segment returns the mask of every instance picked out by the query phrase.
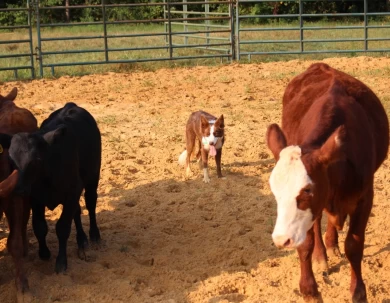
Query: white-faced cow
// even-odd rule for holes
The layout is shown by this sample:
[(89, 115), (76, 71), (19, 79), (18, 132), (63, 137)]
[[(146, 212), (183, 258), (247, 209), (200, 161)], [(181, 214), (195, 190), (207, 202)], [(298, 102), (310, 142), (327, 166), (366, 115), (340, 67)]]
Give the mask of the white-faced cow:
[(84, 109), (73, 103), (67, 103), (64, 107), (52, 113), (42, 124), (40, 129), (33, 133), (20, 133), (13, 136), (11, 142), (9, 151), (10, 157), (19, 173), (19, 179), (14, 194), (29, 196), (31, 200), (33, 229), (39, 243), (39, 255), (42, 260), (50, 258), (50, 252), (46, 244), (46, 237), (48, 229), (45, 217), (45, 206), (52, 210), (60, 204), (64, 205), (62, 213), (56, 225), (56, 231), (59, 242), (59, 251), (56, 261), (56, 273), (67, 270), (67, 259), (66, 248), (73, 218), (76, 226), (79, 252), (84, 253), (84, 246), (87, 242), (87, 236), (83, 230), (80, 217), (81, 213), (79, 201), (82, 190), (85, 189), (85, 198), (90, 220), (90, 240), (96, 242), (100, 241), (100, 234), (96, 222), (96, 213), (97, 189), (100, 175), (101, 157), (101, 136), (94, 118)]
[(5, 96), (0, 95), (0, 182), (0, 219), (4, 211), (6, 215), (10, 231), (7, 242), (7, 248), (14, 261), (16, 270), (16, 287), (19, 294), (26, 292), (28, 289), (28, 282), (23, 267), (23, 256), (27, 255), (28, 246), (27, 231), (27, 225), (30, 214), (30, 206), (29, 199), (11, 195), (18, 179), (18, 172), (13, 169), (9, 159), (9, 154), (10, 136), (19, 132), (35, 132), (38, 128), (37, 121), (33, 114), (26, 109), (16, 106), (14, 102), (17, 96), (17, 88), (14, 88)]
[[(277, 162), (270, 176), (270, 187), (277, 201), (277, 221), (272, 235), (275, 246), (287, 248), (297, 248), (300, 260), (301, 269), (300, 290), (305, 298), (318, 299), (319, 293), (312, 269), (312, 259), (321, 263), (327, 267), (327, 253), (338, 252), (338, 237), (337, 230), (341, 229), (348, 214), (350, 221), (349, 228), (345, 242), (345, 253), (351, 265), (351, 279), (350, 290), (354, 302), (367, 302), (366, 290), (361, 271), (366, 226), (372, 208), (374, 191), (373, 186), (374, 174), (386, 157), (389, 143), (389, 125), (387, 116), (379, 99), (366, 85), (354, 78), (325, 64), (319, 63), (311, 66), (303, 73), (294, 78), (287, 86), (283, 99), (282, 129), (276, 124), (269, 125), (266, 136), (266, 141)], [(323, 210), (328, 214), (328, 223), (324, 245), (321, 234), (320, 223)]]

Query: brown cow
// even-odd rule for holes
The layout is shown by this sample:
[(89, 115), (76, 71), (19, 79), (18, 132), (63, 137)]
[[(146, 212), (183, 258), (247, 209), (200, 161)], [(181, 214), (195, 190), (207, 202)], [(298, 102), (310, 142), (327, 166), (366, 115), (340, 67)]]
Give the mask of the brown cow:
[(5, 213), (8, 222), (10, 233), (7, 242), (7, 248), (14, 261), (16, 269), (16, 286), (19, 294), (28, 290), (28, 283), (23, 268), (23, 256), (27, 256), (28, 242), (26, 231), (30, 213), (30, 205), (28, 199), (9, 195), (16, 185), (18, 178), (18, 174), (17, 170), (12, 170), (9, 160), (8, 152), (10, 137), (8, 144), (4, 144), (7, 140), (3, 134), (12, 135), (21, 132), (32, 132), (38, 130), (37, 121), (33, 114), (26, 109), (17, 107), (13, 102), (17, 95), (17, 90), (15, 87), (8, 95), (4, 96), (0, 95), (0, 134), (1, 140), (4, 146), (0, 146), (0, 181), (3, 180), (0, 184), (0, 217)]
[[(327, 267), (327, 254), (338, 251), (338, 239), (337, 230), (342, 229), (346, 216), (350, 216), (349, 230), (345, 242), (345, 253), (351, 265), (351, 281), (350, 290), (354, 302), (367, 302), (366, 291), (361, 272), (361, 263), (363, 254), (365, 230), (373, 202), (373, 188), (374, 174), (386, 157), (389, 143), (389, 125), (387, 116), (379, 99), (366, 85), (354, 78), (325, 64), (319, 63), (311, 66), (303, 73), (292, 80), (287, 87), (283, 99), (282, 129), (276, 124), (270, 125), (267, 130), (266, 141), (277, 162), (270, 176), (271, 189), (277, 200), (277, 219), (272, 236), (274, 242), (278, 247), (297, 248), (300, 260), (301, 269), (300, 290), (305, 298), (316, 300), (320, 297), (312, 268), (312, 259), (321, 263)], [(328, 214), (328, 224), (325, 238), (326, 250), (321, 235), (320, 223), (323, 209)]]

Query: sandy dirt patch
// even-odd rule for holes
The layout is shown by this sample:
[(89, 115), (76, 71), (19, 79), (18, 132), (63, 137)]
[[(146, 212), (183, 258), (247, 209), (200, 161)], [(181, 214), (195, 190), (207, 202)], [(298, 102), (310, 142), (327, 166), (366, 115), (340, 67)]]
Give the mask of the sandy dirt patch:
[[(38, 245), (31, 228), (31, 220), (28, 228), (30, 247), (26, 268), (31, 290), (37, 302), (117, 302), (214, 303), (241, 302), (302, 302), (299, 292), (299, 264), (296, 251), (279, 251), (272, 243), (271, 235), (276, 216), (276, 204), (268, 186), (268, 178), (274, 162), (264, 142), (267, 124), (281, 121), (281, 99), (284, 89), (293, 76), (307, 68), (313, 61), (292, 61), (291, 62), (159, 70), (155, 72), (137, 72), (126, 74), (107, 73), (102, 75), (36, 80), (29, 82), (10, 82), (1, 85), (1, 92), (5, 92), (16, 86), (21, 90), (16, 104), (29, 108), (41, 122), (54, 110), (71, 100), (89, 110), (97, 120), (103, 137), (103, 161), (97, 211), (98, 222), (104, 242), (100, 249), (90, 248), (87, 262), (78, 259), (74, 225), (68, 244), (68, 272), (58, 275), (53, 272), (58, 246), (54, 225), (60, 214), (60, 208), (45, 213), (49, 224), (48, 244), (53, 256), (50, 261), (41, 261), (37, 254)], [(370, 302), (390, 302), (390, 205), (388, 201), (389, 192), (390, 164), (388, 159), (376, 175), (374, 208), (368, 225), (363, 272)], [(226, 140), (222, 157), (224, 180), (216, 178), (215, 163), (211, 161), (211, 184), (203, 184), (201, 174), (194, 163), (195, 177), (184, 181), (184, 168), (177, 165), (177, 158), (184, 148), (184, 127), (190, 113), (201, 108), (215, 115), (225, 114)], [(385, 103), (390, 104), (390, 59), (358, 57), (330, 59), (324, 61), (357, 77), (371, 87)], [(350, 302), (349, 285), (350, 268), (346, 258), (330, 259), (331, 273), (326, 278), (318, 271), (316, 278), (325, 302)], [(7, 224), (4, 218), (0, 225), (0, 295), (2, 303), (14, 302), (15, 291), (12, 259), (6, 251)], [(84, 230), (90, 230), (87, 212), (82, 199)], [(340, 234), (342, 252), (346, 228)]]

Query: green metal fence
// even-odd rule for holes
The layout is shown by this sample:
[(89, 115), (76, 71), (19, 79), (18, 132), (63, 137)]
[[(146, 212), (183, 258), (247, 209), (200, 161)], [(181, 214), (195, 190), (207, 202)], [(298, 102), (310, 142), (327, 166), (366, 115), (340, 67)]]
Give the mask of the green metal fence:
[[(7, 12), (26, 12), (27, 16), (25, 24), (16, 26), (0, 26), (0, 31), (12, 33), (15, 30), (23, 30), (27, 32), (27, 38), (23, 39), (14, 39), (12, 35), (6, 35), (4, 34), (0, 36), (0, 46), (6, 51), (0, 52), (0, 71), (14, 71), (14, 78), (18, 78), (18, 70), (30, 70), (31, 78), (35, 77), (33, 44), (32, 25), (32, 12), (29, 0), (27, 0), (27, 7), (23, 8), (8, 8), (10, 9), (0, 8), (0, 14)], [(16, 58), (21, 59), (17, 62), (14, 62)], [(19, 45), (23, 45), (21, 51)]]
[[(13, 71), (15, 79), (21, 70), (29, 70), (31, 78), (38, 76), (55, 75), (57, 68), (68, 68), (72, 66), (85, 67), (91, 72), (93, 67), (109, 64), (125, 64), (129, 63), (204, 59), (233, 60), (250, 59), (267, 55), (282, 55), (332, 53), (388, 52), (390, 48), (390, 12), (368, 12), (368, 0), (360, 0), (364, 5), (364, 11), (355, 13), (313, 14), (307, 12), (305, 5), (313, 0), (294, 1), (288, 0), (281, 3), (296, 3), (296, 12), (288, 14), (267, 14), (245, 13), (245, 7), (253, 4), (264, 5), (280, 3), (271, 0), (194, 0), (175, 0), (160, 2), (117, 4), (106, 4), (104, 0), (98, 5), (44, 7), (36, 0), (29, 0), (25, 8), (0, 9), (0, 13), (4, 12), (21, 11), (26, 14), (26, 24), (19, 26), (0, 26), (0, 73)], [(45, 14), (56, 11), (75, 11), (78, 10), (98, 10), (102, 17), (98, 21), (59, 23), (43, 21)], [(134, 10), (142, 7), (160, 7), (164, 13), (163, 17), (156, 19), (112, 20), (111, 13), (116, 9)], [(199, 11), (199, 4), (204, 5), (204, 11)], [(342, 18), (343, 22), (337, 22), (338, 18)], [(324, 18), (333, 19), (325, 22)], [(312, 18), (318, 18), (315, 23)], [(345, 23), (345, 18), (351, 19)]]
[[(175, 16), (176, 12), (170, 8), (184, 3), (180, 2), (113, 4), (107, 4), (102, 0), (101, 5), (42, 7), (36, 9), (37, 30), (38, 36), (39, 64), (40, 75), (44, 76), (44, 68), (50, 68), (53, 75), (55, 67), (78, 65), (114, 64), (158, 61), (192, 59), (209, 58), (217, 57), (222, 58), (231, 58), (232, 43), (229, 37), (232, 32), (231, 16), (213, 16), (184, 18)], [(41, 13), (46, 10), (87, 9), (102, 9), (103, 20), (94, 22), (43, 24), (39, 22)], [(107, 17), (110, 10), (118, 7), (132, 9), (143, 6), (163, 6), (165, 13), (165, 19), (146, 19), (115, 21), (109, 21)], [(44, 28), (54, 29), (60, 27), (75, 27), (102, 26), (102, 35), (85, 36), (79, 35), (53, 37), (45, 35)], [(91, 40), (101, 40), (100, 47), (75, 50), (46, 50), (49, 42), (73, 41), (82, 39), (86, 45)], [(195, 36), (202, 34), (225, 34), (225, 41), (211, 43), (201, 43), (197, 42), (184, 44), (175, 43), (175, 39), (183, 34)], [(201, 30), (197, 28), (189, 32), (185, 32), (174, 26), (181, 22), (188, 21), (203, 22), (211, 20), (215, 22), (226, 21), (228, 25), (220, 29), (213, 28)], [(47, 56), (55, 57), (73, 54), (100, 53), (105, 55), (95, 61), (78, 60), (74, 57), (72, 61), (57, 62), (59, 60), (46, 60)], [(156, 24), (160, 25), (164, 23), (167, 24), (167, 31), (162, 27), (152, 32), (137, 32), (136, 25), (143, 24), (151, 25)], [(129, 47), (116, 47), (115, 39), (131, 38), (128, 43), (135, 46)], [(154, 40), (156, 44), (150, 45), (138, 45), (136, 40), (142, 38), (162, 38)], [(123, 26), (128, 24), (131, 33), (114, 34), (116, 26)], [(187, 55), (177, 50), (189, 50), (193, 48), (206, 48), (202, 53), (191, 52)], [(214, 53), (215, 47), (225, 47), (225, 53)], [(218, 1), (218, 4), (232, 5), (232, 1)], [(202, 2), (202, 4), (213, 4), (217, 1)], [(201, 2), (191, 2), (192, 6)], [(120, 56), (121, 52), (126, 56)], [(135, 53), (142, 54), (134, 56)]]
[[(287, 0), (282, 3), (293, 2), (298, 4), (298, 12), (293, 14), (260, 14), (240, 15), (240, 7), (246, 4), (260, 3), (276, 3), (271, 0), (237, 0), (235, 21), (237, 57), (239, 61), (244, 55), (250, 60), (253, 56), (270, 55), (305, 54), (338, 53), (390, 52), (390, 42), (387, 46), (386, 41), (390, 41), (390, 31), (386, 31), (390, 26), (389, 19), (381, 22), (374, 22), (372, 17), (383, 17), (390, 16), (389, 12), (367, 12), (368, 0), (343, 0), (347, 2), (361, 2), (365, 10), (361, 13), (335, 13), (313, 14), (305, 12), (304, 4), (314, 0), (305, 0), (301, 1)], [(348, 25), (335, 21), (324, 24), (309, 21), (314, 18), (331, 18), (335, 20), (339, 18), (358, 18), (363, 20), (357, 20)], [(250, 26), (253, 19), (264, 20), (278, 20), (276, 27), (273, 23), (261, 26)], [(383, 42), (384, 47), (379, 47), (373, 42)], [(282, 21), (288, 19), (288, 23)]]

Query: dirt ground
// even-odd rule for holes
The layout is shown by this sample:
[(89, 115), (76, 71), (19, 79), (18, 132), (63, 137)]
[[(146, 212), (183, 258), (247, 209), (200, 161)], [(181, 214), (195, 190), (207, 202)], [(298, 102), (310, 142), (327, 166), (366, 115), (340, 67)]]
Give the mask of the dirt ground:
[[(31, 110), (41, 122), (54, 110), (71, 101), (89, 110), (97, 119), (103, 138), (103, 159), (97, 211), (97, 217), (103, 240), (102, 246), (88, 249), (88, 262), (78, 259), (74, 225), (68, 244), (68, 271), (64, 274), (54, 274), (54, 266), (58, 245), (55, 230), (55, 223), (61, 211), (60, 207), (45, 214), (49, 224), (48, 244), (53, 256), (49, 261), (41, 261), (37, 254), (38, 244), (33, 234), (30, 221), (28, 230), (30, 246), (26, 267), (30, 287), (36, 302), (146, 302), (183, 303), (274, 302), (302, 302), (299, 292), (299, 264), (296, 251), (284, 251), (276, 249), (272, 242), (271, 235), (276, 216), (276, 204), (268, 186), (268, 178), (274, 163), (264, 141), (266, 126), (272, 122), (281, 122), (281, 99), (284, 89), (293, 76), (307, 68), (312, 62), (302, 61), (291, 62), (171, 69), (123, 74), (110, 73), (99, 75), (2, 83), (0, 91), (5, 93), (15, 86), (20, 90), (16, 103)], [(390, 163), (388, 159), (376, 174), (374, 206), (367, 230), (363, 273), (370, 302), (390, 303), (390, 214), (389, 193)], [(193, 164), (196, 173), (191, 180), (184, 180), (184, 168), (177, 164), (178, 155), (184, 150), (184, 127), (189, 114), (199, 108), (216, 115), (225, 114), (226, 140), (222, 158), (224, 179), (217, 179), (214, 160), (210, 162), (211, 183), (203, 184), (201, 171)], [(357, 77), (371, 87), (389, 108), (390, 98), (390, 58), (357, 57), (328, 59), (324, 61)], [(324, 276), (318, 271), (316, 277), (324, 302), (350, 302), (349, 285), (350, 268), (346, 257), (330, 259), (330, 276)], [(0, 298), (2, 303), (15, 302), (14, 265), (6, 250), (7, 224), (5, 218), (0, 224)], [(84, 229), (89, 230), (88, 216), (82, 199)], [(347, 226), (340, 234), (341, 252)]]

